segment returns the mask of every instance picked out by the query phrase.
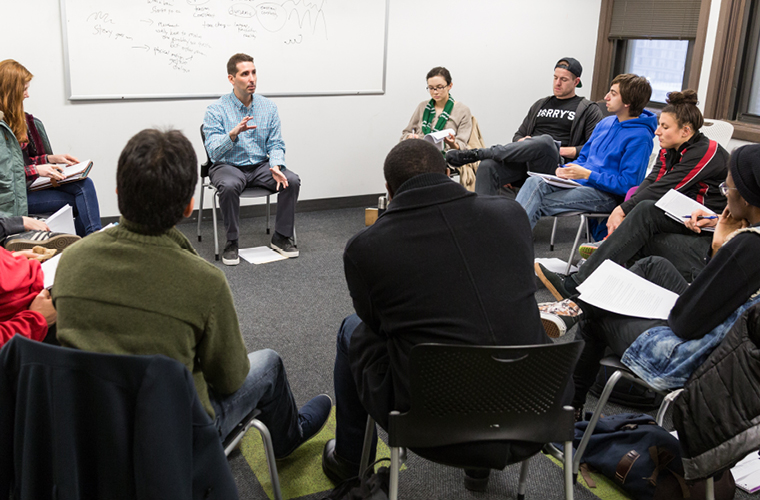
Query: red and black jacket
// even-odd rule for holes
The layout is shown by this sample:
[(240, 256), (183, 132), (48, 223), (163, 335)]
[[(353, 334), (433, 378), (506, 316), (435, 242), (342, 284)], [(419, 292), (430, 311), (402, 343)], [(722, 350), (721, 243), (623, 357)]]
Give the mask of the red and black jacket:
[(717, 213), (721, 213), (726, 205), (726, 199), (720, 193), (718, 185), (726, 180), (729, 155), (727, 151), (715, 141), (709, 139), (698, 131), (693, 137), (676, 149), (661, 149), (651, 172), (640, 185), (632, 197), (620, 205), (626, 215), (639, 202), (645, 200), (658, 200), (672, 188), (704, 205)]

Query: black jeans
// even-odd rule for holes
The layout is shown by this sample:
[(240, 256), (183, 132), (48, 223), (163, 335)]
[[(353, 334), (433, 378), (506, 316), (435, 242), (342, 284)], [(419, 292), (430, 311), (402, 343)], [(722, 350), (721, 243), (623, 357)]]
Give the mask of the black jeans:
[(541, 173), (555, 174), (557, 168), (563, 161), (559, 154), (559, 150), (552, 137), (548, 135), (542, 135), (503, 145), (496, 145), (482, 150), (488, 158), (481, 161), (476, 176), (475, 192), (479, 194), (497, 195), (502, 185), (524, 181), (528, 170)]
[[(600, 362), (608, 346), (616, 356), (621, 356), (640, 334), (653, 327), (667, 325), (665, 320), (638, 318), (620, 315), (598, 308), (577, 300), (584, 313), (579, 326), (579, 336), (585, 341), (585, 345), (575, 369), (573, 376), (575, 391), (573, 406), (578, 409), (584, 404), (588, 390), (595, 381)], [(630, 269), (633, 273), (680, 295), (688, 288), (688, 283), (672, 263), (661, 257), (653, 256), (639, 260)]]
[(647, 256), (660, 256), (670, 261), (684, 279), (690, 283), (705, 266), (705, 258), (712, 242), (712, 232), (695, 233), (682, 224), (670, 218), (650, 200), (639, 202), (626, 216), (620, 225), (589, 258), (581, 267), (577, 273), (571, 276), (570, 291), (587, 279), (605, 260), (609, 259), (621, 265), (627, 265)]

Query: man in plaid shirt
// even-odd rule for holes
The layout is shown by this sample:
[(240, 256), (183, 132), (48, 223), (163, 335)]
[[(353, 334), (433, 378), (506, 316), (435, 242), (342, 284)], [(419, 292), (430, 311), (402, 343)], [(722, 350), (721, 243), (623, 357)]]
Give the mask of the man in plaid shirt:
[(264, 187), (278, 192), (275, 232), (270, 246), (285, 257), (298, 257), (299, 253), (294, 241), (294, 222), (295, 208), (300, 188), (300, 177), (285, 167), (285, 145), (282, 139), (280, 121), (276, 105), (265, 97), (255, 94), (257, 75), (252, 56), (239, 53), (232, 56), (227, 64), (228, 78), (233, 87), (233, 92), (222, 97), (207, 108), (204, 118), (205, 147), (214, 165), (209, 171), (209, 178), (219, 192), (220, 203), (228, 239), (221, 259), (226, 266), (239, 264), (238, 250), (240, 193), (247, 187)]

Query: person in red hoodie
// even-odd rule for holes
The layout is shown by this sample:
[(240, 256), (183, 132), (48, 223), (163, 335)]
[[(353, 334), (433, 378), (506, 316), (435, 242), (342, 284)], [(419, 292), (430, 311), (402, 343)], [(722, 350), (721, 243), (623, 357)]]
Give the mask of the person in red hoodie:
[(43, 286), (43, 273), (40, 263), (27, 255), (28, 251), (16, 252), (12, 253), (0, 247), (0, 348), (15, 334), (19, 334), (37, 341), (43, 341), (48, 331), (48, 327), (55, 323), (57, 314), (53, 305), (49, 292)]

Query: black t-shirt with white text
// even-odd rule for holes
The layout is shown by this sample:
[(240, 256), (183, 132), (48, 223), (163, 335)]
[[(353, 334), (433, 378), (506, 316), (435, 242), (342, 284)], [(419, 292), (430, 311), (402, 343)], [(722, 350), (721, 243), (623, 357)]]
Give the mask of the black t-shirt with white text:
[(557, 141), (560, 141), (563, 147), (576, 145), (570, 143), (572, 126), (575, 116), (577, 107), (583, 98), (577, 95), (571, 98), (562, 99), (552, 96), (538, 112), (535, 124), (535, 128), (532, 135), (537, 136), (544, 134), (548, 134)]

